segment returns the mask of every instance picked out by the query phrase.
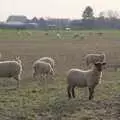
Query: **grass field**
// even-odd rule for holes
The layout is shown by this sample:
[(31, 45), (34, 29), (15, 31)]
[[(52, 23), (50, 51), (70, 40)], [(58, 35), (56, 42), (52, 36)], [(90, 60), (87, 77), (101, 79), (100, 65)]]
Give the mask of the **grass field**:
[[(120, 72), (112, 70), (105, 69), (103, 73), (103, 79), (101, 84), (96, 87), (95, 92), (95, 96), (94, 100), (90, 101), (88, 99), (88, 94), (85, 89), (76, 89), (76, 99), (68, 100), (66, 90), (66, 71), (71, 68), (78, 68), (87, 69), (85, 65), (84, 56), (88, 53), (96, 53), (105, 52), (107, 60), (107, 64), (115, 63), (120, 64), (120, 31), (68, 31), (60, 31), (62, 39), (58, 39), (56, 35), (56, 31), (47, 31), (49, 35), (45, 35), (46, 31), (20, 31), (20, 32), (13, 30), (0, 30), (0, 51), (2, 54), (2, 60), (13, 60), (16, 56), (20, 56), (22, 61), (23, 66), (23, 70), (22, 79), (20, 82), (20, 89), (14, 89), (16, 86), (16, 81), (12, 79), (0, 78), (0, 120), (119, 120), (120, 118)], [(44, 56), (50, 56), (55, 59), (56, 63), (56, 71), (55, 80), (48, 80), (48, 88), (46, 92), (45, 90), (43, 81), (40, 85), (39, 81), (32, 80), (32, 63), (37, 59)], [(78, 34), (78, 37), (74, 38), (74, 34)], [(103, 33), (102, 35), (98, 35), (99, 32)]]

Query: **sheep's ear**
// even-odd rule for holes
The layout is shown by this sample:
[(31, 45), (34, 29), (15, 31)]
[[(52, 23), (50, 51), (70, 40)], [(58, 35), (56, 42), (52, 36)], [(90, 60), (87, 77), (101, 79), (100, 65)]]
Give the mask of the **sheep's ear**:
[(101, 63), (100, 62), (96, 62), (95, 65), (100, 65)]

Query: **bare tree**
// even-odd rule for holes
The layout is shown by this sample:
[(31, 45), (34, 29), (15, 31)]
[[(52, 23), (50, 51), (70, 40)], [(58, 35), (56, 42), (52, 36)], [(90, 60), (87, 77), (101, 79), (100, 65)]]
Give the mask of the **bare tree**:
[(107, 14), (108, 18), (111, 19), (115, 19), (119, 18), (119, 13), (117, 11), (109, 10), (108, 9)]

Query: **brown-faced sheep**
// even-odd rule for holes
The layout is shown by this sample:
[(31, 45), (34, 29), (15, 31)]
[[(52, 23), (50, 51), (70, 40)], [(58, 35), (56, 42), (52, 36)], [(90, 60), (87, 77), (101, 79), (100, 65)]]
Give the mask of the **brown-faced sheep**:
[(100, 81), (103, 67), (106, 63), (104, 62), (100, 63), (99, 61), (99, 63), (95, 63), (92, 67), (91, 69), (84, 71), (86, 70), (76, 69), (71, 69), (68, 71), (67, 80), (68, 88), (67, 86), (68, 97), (71, 98), (71, 97), (75, 98), (75, 93), (74, 91), (75, 87), (80, 87), (82, 88), (87, 87), (89, 90), (89, 100), (90, 100), (94, 97), (93, 93), (94, 95), (94, 90), (96, 86), (99, 82)]
[(90, 64), (95, 64), (97, 62), (102, 62), (106, 61), (106, 57), (104, 53), (102, 54), (88, 54), (85, 56), (85, 60), (88, 67)]

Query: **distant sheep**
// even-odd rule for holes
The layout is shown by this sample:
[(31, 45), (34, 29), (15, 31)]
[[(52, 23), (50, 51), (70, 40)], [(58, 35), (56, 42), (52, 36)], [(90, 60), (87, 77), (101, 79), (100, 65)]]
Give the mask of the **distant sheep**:
[(80, 39), (83, 40), (85, 39), (85, 36), (80, 36)]
[(61, 39), (62, 38), (60, 34), (61, 33), (58, 33), (56, 34), (57, 38)]
[(28, 36), (32, 36), (32, 31), (26, 31), (26, 33)]
[(69, 27), (65, 28), (66, 31), (70, 31), (71, 29), (72, 28), (67, 28)]
[(48, 63), (44, 61), (43, 61), (38, 60), (34, 62), (33, 65), (33, 78), (37, 78), (35, 77), (40, 76), (43, 80), (43, 78), (47, 79), (45, 77), (49, 76), (50, 75), (54, 75), (54, 71), (50, 64), (51, 63)]
[(104, 53), (102, 54), (88, 54), (85, 56), (85, 60), (88, 67), (90, 64), (93, 64), (97, 62), (101, 62), (106, 61), (106, 58)]
[(96, 33), (97, 35), (102, 36), (104, 34), (101, 32)]
[(48, 32), (46, 32), (43, 34), (48, 35)]
[(78, 35), (77, 33), (73, 35), (73, 38), (75, 38), (79, 37), (79, 33)]
[(97, 85), (99, 82), (102, 76), (102, 70), (103, 68), (102, 67), (107, 63), (103, 62), (101, 63), (95, 63), (91, 69), (84, 71), (86, 70), (76, 69), (71, 69), (68, 71), (67, 80), (68, 88), (67, 86), (67, 91), (69, 99), (72, 97), (75, 98), (75, 94), (74, 89), (76, 87), (80, 87), (82, 88), (87, 87), (89, 90), (89, 100), (93, 99), (94, 95), (92, 94), (94, 94), (94, 90)]
[(16, 80), (17, 80), (17, 88), (19, 88), (19, 82), (21, 79), (22, 68), (21, 61), (18, 56), (16, 59), (17, 60), (11, 61), (0, 61), (0, 77), (4, 77), (13, 78)]
[(109, 64), (105, 67), (108, 69), (115, 69), (113, 70), (117, 72), (120, 68), (120, 64), (114, 63), (115, 64), (111, 63), (113, 64)]
[(87, 34), (92, 35), (93, 35), (93, 32), (90, 32)]

